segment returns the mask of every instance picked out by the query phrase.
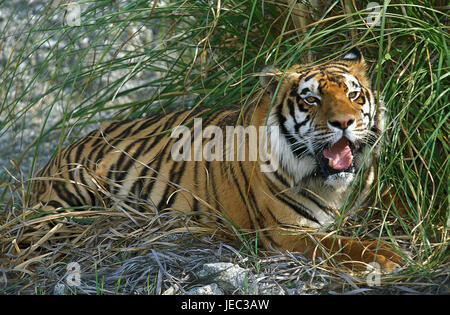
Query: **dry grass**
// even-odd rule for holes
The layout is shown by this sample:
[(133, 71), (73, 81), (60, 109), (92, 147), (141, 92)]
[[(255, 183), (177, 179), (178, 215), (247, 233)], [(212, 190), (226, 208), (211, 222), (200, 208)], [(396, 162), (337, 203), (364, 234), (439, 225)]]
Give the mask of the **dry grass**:
[[(64, 287), (67, 294), (182, 294), (200, 283), (197, 275), (205, 263), (216, 262), (232, 262), (248, 269), (248, 286), (239, 289), (234, 293), (245, 294), (278, 293), (301, 294), (317, 294), (344, 293), (348, 294), (423, 293), (441, 294), (448, 292), (449, 264), (443, 264), (433, 271), (414, 277), (408, 272), (380, 275), (380, 281), (376, 286), (367, 282), (371, 273), (353, 273), (348, 270), (318, 261), (312, 262), (295, 253), (265, 252), (257, 248), (253, 235), (243, 235), (224, 220), (217, 223), (217, 215), (203, 214), (211, 219), (210, 223), (197, 221), (193, 213), (181, 213), (171, 210), (165, 210), (158, 213), (136, 211), (119, 197), (114, 197), (110, 209), (76, 209), (55, 213), (43, 213), (36, 208), (23, 211), (10, 206), (1, 218), (0, 239), (2, 278), (0, 290), (5, 294), (54, 294), (59, 287)], [(67, 281), (72, 279), (70, 265), (73, 261), (80, 265), (81, 284), (70, 287)], [(375, 218), (366, 227), (368, 235), (378, 230), (382, 224)], [(341, 232), (345, 235), (345, 226), (350, 230), (358, 227), (356, 222), (348, 221)], [(411, 241), (400, 237), (396, 240), (405, 247)], [(397, 223), (391, 218), (391, 229)]]

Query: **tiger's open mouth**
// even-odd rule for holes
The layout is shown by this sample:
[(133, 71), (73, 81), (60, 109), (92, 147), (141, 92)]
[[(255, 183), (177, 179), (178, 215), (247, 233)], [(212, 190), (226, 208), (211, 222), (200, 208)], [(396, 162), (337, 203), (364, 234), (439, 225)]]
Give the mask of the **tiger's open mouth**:
[(344, 137), (342, 137), (339, 141), (332, 145), (331, 147), (320, 152), (316, 155), (316, 159), (318, 163), (321, 175), (327, 178), (331, 175), (342, 173), (355, 173), (355, 169), (353, 161), (354, 153), (353, 155), (354, 149), (353, 144)]

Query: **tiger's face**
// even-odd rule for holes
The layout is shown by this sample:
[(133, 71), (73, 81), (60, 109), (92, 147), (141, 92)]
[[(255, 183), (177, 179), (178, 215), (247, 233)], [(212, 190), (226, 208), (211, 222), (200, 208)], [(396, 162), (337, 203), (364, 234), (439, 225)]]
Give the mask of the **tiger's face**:
[(293, 176), (296, 183), (309, 177), (319, 178), (326, 185), (337, 187), (344, 186), (351, 182), (356, 172), (362, 167), (369, 164), (370, 154), (367, 154), (376, 141), (378, 133), (375, 116), (376, 103), (366, 76), (363, 57), (358, 50), (353, 49), (340, 60), (304, 69), (292, 68), (286, 74), (280, 85), (275, 104), (270, 116), (270, 123), (279, 125), (281, 132), (279, 139), (271, 139), (272, 143), (279, 147), (278, 157), (284, 169), (289, 175)]

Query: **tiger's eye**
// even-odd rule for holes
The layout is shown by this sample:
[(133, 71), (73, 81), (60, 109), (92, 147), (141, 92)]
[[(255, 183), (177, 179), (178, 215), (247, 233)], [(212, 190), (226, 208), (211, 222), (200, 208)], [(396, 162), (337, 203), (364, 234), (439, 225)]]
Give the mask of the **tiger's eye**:
[(310, 96), (305, 98), (306, 102), (311, 103), (316, 103), (316, 98), (314, 96)]
[(353, 91), (352, 93), (351, 91), (348, 95), (348, 96), (350, 99), (354, 99), (358, 96), (358, 92), (357, 91)]

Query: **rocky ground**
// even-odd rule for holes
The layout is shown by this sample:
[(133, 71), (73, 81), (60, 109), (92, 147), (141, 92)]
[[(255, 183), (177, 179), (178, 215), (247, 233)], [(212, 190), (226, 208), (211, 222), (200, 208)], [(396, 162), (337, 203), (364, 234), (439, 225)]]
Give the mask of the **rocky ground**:
[[(57, 130), (46, 134), (49, 129), (58, 124), (68, 112), (79, 110), (89, 102), (100, 88), (123, 78), (128, 74), (128, 69), (111, 69), (104, 75), (96, 77), (80, 91), (71, 85), (71, 75), (83, 66), (89, 67), (97, 58), (96, 54), (103, 52), (93, 49), (84, 57), (84, 52), (95, 39), (100, 47), (107, 45), (111, 39), (102, 37), (103, 30), (75, 39), (76, 32), (60, 35), (59, 29), (68, 25), (68, 11), (62, 10), (53, 11), (48, 1), (38, 0), (1, 1), (0, 8), (0, 69), (2, 73), (0, 119), (0, 166), (11, 167), (10, 160), (15, 159), (25, 177), (29, 176), (33, 159), (37, 158), (35, 169), (43, 166), (54, 151), (61, 139), (61, 133)], [(139, 32), (121, 48), (125, 51), (136, 52), (143, 43), (157, 43), (153, 36), (155, 30), (131, 23), (107, 52), (104, 60), (123, 57), (121, 52), (115, 55), (117, 47), (139, 28)], [(95, 128), (100, 124), (79, 125), (80, 117), (69, 121), (74, 124), (66, 134), (63, 145), (69, 143), (90, 130)], [(133, 88), (155, 78), (157, 74), (145, 71), (133, 75), (125, 81), (119, 90)], [(142, 88), (130, 96), (126, 96), (109, 103), (105, 107), (132, 101), (141, 98), (148, 93), (148, 89)], [(112, 116), (114, 112), (106, 109), (90, 115), (89, 120), (94, 120)], [(36, 156), (31, 147), (39, 137), (40, 141)], [(57, 7), (60, 1), (54, 1), (53, 7)]]

